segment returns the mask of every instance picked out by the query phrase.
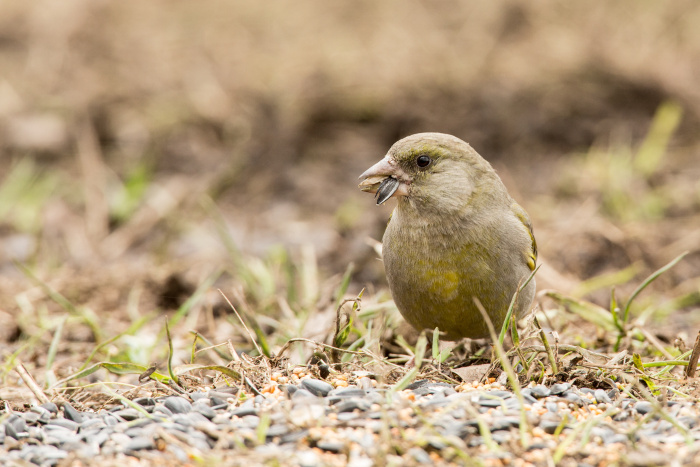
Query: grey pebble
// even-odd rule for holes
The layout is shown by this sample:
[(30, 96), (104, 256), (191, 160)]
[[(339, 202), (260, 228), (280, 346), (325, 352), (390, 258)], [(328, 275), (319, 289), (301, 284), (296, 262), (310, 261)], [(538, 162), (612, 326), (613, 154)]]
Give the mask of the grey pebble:
[(195, 402), (197, 402), (201, 400), (206, 400), (210, 397), (208, 393), (203, 392), (199, 391), (198, 391), (193, 392), (188, 394), (191, 399)]
[(651, 403), (644, 401), (639, 401), (634, 407), (634, 409), (639, 413), (643, 415), (650, 413), (653, 409), (653, 407)]
[(209, 398), (211, 408), (215, 410), (225, 409), (227, 408), (229, 404), (224, 400), (220, 399), (216, 397), (210, 397), (210, 400)]
[(202, 415), (208, 419), (211, 420), (217, 415), (215, 410), (209, 406), (201, 403), (197, 403), (192, 405), (192, 410)]
[(564, 398), (568, 401), (573, 403), (580, 407), (586, 405), (587, 405), (587, 403), (583, 398), (576, 394), (572, 392), (567, 392), (564, 394)]
[(306, 401), (310, 400), (314, 401), (318, 398), (314, 394), (309, 391), (305, 389), (298, 389), (292, 396), (291, 398), (293, 402), (302, 401)]
[(596, 438), (596, 437), (600, 438), (603, 442), (607, 444), (612, 437), (616, 434), (613, 430), (607, 427), (601, 426), (597, 426), (592, 428), (590, 434), (592, 438)]
[(22, 414), (22, 416), (27, 424), (32, 425), (36, 425), (39, 420), (41, 416), (40, 414), (32, 411), (30, 411)]
[(322, 450), (335, 453), (341, 453), (345, 448), (345, 444), (341, 442), (334, 441), (321, 440), (317, 442), (316, 447)]
[(552, 420), (543, 420), (539, 423), (539, 427), (547, 433), (550, 434), (554, 434), (559, 427), (561, 422), (557, 422)]
[(176, 396), (169, 396), (163, 401), (163, 405), (170, 410), (173, 414), (181, 414), (188, 413), (192, 409), (192, 405), (189, 401), (182, 397)]
[(372, 404), (368, 401), (364, 399), (355, 398), (351, 399), (345, 400), (336, 404), (336, 408), (338, 412), (351, 412), (355, 410), (365, 411), (369, 410)]
[(173, 412), (169, 409), (163, 405), (157, 404), (153, 410), (152, 414), (155, 415), (159, 415), (164, 417), (169, 418), (173, 416)]
[(18, 434), (21, 433), (27, 433), (28, 429), (28, 425), (23, 417), (17, 414), (12, 414), (5, 422), (6, 429), (10, 427)]
[(502, 407), (502, 405), (506, 402), (495, 399), (480, 399), (479, 398), (478, 403), (481, 407), (490, 408)]
[(571, 384), (569, 383), (559, 383), (555, 384), (550, 387), (550, 391), (551, 395), (560, 395), (567, 391), (571, 388)]
[(253, 415), (257, 415), (257, 409), (251, 406), (249, 407), (244, 407), (242, 406), (238, 408), (231, 411), (232, 416), (243, 417)]
[(601, 403), (605, 403), (608, 404), (613, 402), (605, 391), (601, 389), (597, 389), (594, 393), (594, 396), (597, 402)]
[(82, 414), (75, 409), (71, 404), (66, 402), (62, 404), (64, 416), (66, 419), (71, 420), (79, 424), (83, 422), (84, 418)]
[(51, 402), (47, 402), (47, 403), (42, 404), (39, 406), (45, 409), (54, 414), (58, 414), (58, 407), (55, 403)]
[(363, 397), (367, 395), (367, 392), (363, 389), (356, 387), (349, 387), (345, 388), (340, 388), (334, 389), (329, 392), (327, 396), (330, 404), (332, 404), (341, 400), (354, 397)]
[(209, 391), (208, 394), (210, 400), (213, 405), (223, 404), (227, 404), (227, 400), (234, 397), (234, 395), (218, 391)]
[(35, 413), (39, 415), (39, 419), (37, 421), (43, 424), (47, 423), (49, 419), (50, 421), (51, 416), (51, 412), (44, 408), (40, 406), (35, 406), (30, 409), (30, 413)]
[(531, 405), (537, 403), (537, 399), (532, 395), (528, 393), (524, 393), (523, 391), (522, 397), (523, 395), (523, 399), (526, 404)]
[(426, 451), (418, 447), (414, 447), (407, 450), (407, 454), (413, 458), (417, 463), (422, 464), (426, 464), (430, 465), (433, 464), (433, 460)]
[(107, 414), (103, 416), (103, 420), (107, 426), (114, 426), (121, 422), (120, 421), (117, 417), (116, 417), (111, 414)]
[(344, 412), (339, 412), (337, 415), (337, 420), (340, 422), (345, 423), (349, 423), (354, 420), (356, 420), (360, 418), (360, 414), (354, 411), (348, 411)]
[(108, 425), (102, 419), (98, 418), (92, 418), (94, 419), (89, 419), (84, 421), (80, 426), (81, 431), (89, 429), (101, 429), (106, 427)]
[(287, 397), (291, 398), (294, 393), (299, 389), (296, 385), (280, 385), (279, 387), (284, 393)]
[(291, 432), (280, 437), (280, 444), (295, 443), (307, 437), (309, 433), (306, 429)]
[(498, 431), (492, 434), (492, 440), (499, 444), (505, 444), (512, 440), (513, 437), (509, 431)]
[(358, 381), (360, 387), (364, 390), (368, 390), (373, 389), (373, 385), (371, 379), (367, 377), (361, 377)]
[(317, 396), (326, 397), (333, 388), (334, 387), (330, 384), (320, 380), (310, 378), (301, 380), (302, 388)]
[(267, 431), (266, 436), (268, 438), (280, 437), (289, 434), (290, 431), (290, 427), (283, 423), (281, 424), (276, 424), (269, 427)]
[(538, 399), (547, 397), (551, 395), (551, 390), (545, 386), (543, 385), (537, 385), (529, 389), (531, 389), (531, 395)]
[(137, 451), (147, 449), (154, 449), (155, 445), (153, 440), (145, 437), (135, 437), (128, 442), (125, 446), (125, 452)]
[(47, 427), (52, 426), (56, 426), (64, 428), (73, 431), (77, 431), (80, 425), (73, 421), (65, 419), (53, 419), (48, 422)]
[(126, 421), (136, 420), (142, 416), (140, 412), (135, 409), (131, 408), (126, 408), (119, 411), (113, 413), (113, 415), (118, 417)]
[(156, 403), (155, 399), (151, 397), (141, 397), (133, 399), (133, 403), (134, 402), (144, 407), (153, 407), (157, 404)]
[(6, 437), (9, 437), (18, 440), (21, 438), (13, 426), (9, 423), (7, 423), (4, 428), (5, 433)]

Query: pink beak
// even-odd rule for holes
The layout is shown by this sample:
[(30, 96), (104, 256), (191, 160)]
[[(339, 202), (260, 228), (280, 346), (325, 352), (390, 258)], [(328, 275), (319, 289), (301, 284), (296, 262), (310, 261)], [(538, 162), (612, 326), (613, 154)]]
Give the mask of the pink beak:
[(402, 169), (397, 165), (395, 161), (388, 156), (381, 160), (364, 172), (359, 178), (361, 182), (358, 187), (363, 191), (371, 193), (377, 193), (377, 204), (381, 204), (390, 198), (396, 195), (401, 196), (408, 196), (409, 192), (410, 179)]

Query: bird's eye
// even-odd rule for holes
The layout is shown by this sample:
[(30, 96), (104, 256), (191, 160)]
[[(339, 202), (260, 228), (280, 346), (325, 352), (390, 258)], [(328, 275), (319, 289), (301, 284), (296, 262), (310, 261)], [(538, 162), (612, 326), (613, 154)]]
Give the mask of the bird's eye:
[(429, 156), (425, 155), (421, 155), (416, 158), (416, 163), (420, 168), (424, 168), (430, 165), (432, 161), (432, 160)]

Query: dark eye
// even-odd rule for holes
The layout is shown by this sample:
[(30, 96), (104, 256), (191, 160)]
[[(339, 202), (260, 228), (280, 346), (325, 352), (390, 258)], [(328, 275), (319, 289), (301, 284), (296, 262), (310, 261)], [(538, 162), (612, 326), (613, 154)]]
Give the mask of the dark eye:
[(425, 155), (421, 155), (416, 158), (416, 163), (420, 168), (424, 168), (428, 166), (429, 166), (432, 161), (432, 160), (429, 156)]

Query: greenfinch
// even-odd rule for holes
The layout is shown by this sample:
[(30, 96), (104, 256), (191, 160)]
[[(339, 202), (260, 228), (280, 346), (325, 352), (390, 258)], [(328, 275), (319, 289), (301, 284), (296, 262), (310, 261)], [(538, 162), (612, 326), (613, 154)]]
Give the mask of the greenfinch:
[[(359, 187), (364, 191), (376, 194), (378, 205), (395, 196), (399, 201), (391, 216), (383, 237), (382, 255), (387, 278), (396, 306), (408, 323), (418, 330), (439, 328), (445, 340), (489, 337), (489, 330), (476, 302), (483, 306), (497, 332), (502, 325), (513, 297), (535, 268), (537, 257), (537, 248), (529, 215), (511, 197), (491, 165), (467, 143), (451, 135), (436, 133), (420, 133), (405, 138), (395, 143), (384, 158), (361, 175)], [(534, 277), (518, 294), (513, 311), (519, 319), (529, 312), (535, 293)]]

